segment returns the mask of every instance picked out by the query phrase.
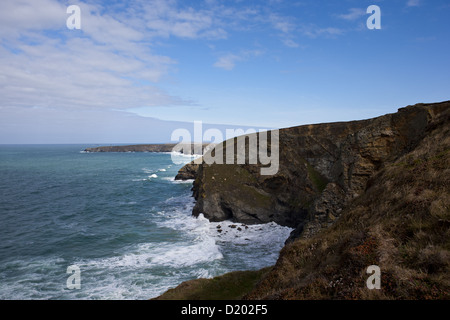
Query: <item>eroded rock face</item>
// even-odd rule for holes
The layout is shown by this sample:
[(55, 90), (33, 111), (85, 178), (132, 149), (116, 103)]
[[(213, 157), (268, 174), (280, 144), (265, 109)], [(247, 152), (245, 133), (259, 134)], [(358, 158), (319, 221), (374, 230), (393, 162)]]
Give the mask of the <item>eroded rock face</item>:
[(193, 186), (193, 195), (197, 201), (193, 211), (194, 216), (202, 213), (211, 221), (231, 220), (247, 223), (264, 223), (272, 221), (295, 228), (291, 238), (302, 236), (308, 237), (327, 227), (339, 218), (340, 212), (347, 202), (361, 194), (365, 189), (369, 178), (382, 167), (386, 161), (391, 161), (412, 149), (424, 137), (427, 126), (434, 117), (450, 107), (450, 102), (432, 104), (420, 104), (399, 109), (398, 113), (390, 114), (367, 120), (299, 126), (279, 130), (279, 171), (273, 176), (264, 176), (260, 174), (260, 165), (241, 164), (203, 164), (196, 166), (189, 165), (180, 170), (180, 175), (196, 179)]
[(175, 180), (188, 180), (195, 179), (200, 165), (192, 162), (188, 164), (187, 164), (181, 168), (175, 178)]

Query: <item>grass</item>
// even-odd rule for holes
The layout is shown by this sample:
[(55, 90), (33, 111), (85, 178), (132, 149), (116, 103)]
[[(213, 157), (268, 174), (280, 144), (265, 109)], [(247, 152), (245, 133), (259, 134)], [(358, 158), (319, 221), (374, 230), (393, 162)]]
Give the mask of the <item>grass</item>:
[(307, 162), (306, 163), (308, 175), (311, 181), (316, 188), (319, 193), (321, 193), (326, 187), (329, 181), (329, 180), (324, 177)]
[[(250, 299), (450, 299), (450, 130), (448, 122), (435, 127), (414, 150), (391, 163), (386, 163), (383, 169), (374, 176), (366, 192), (356, 199), (341, 213), (341, 217), (334, 225), (309, 239), (299, 239), (284, 248), (276, 265), (245, 298)], [(368, 277), (365, 270), (373, 263), (381, 268), (381, 290), (369, 290), (365, 283)]]
[[(231, 273), (212, 279), (200, 279), (185, 283), (173, 291), (169, 290), (163, 297), (177, 299), (306, 299), (450, 299), (450, 116), (446, 115), (431, 125), (426, 136), (413, 150), (392, 162), (385, 163), (370, 181), (365, 192), (355, 199), (342, 211), (339, 219), (330, 227), (307, 239), (300, 238), (284, 247), (274, 267), (257, 271)], [(369, 290), (366, 285), (367, 267), (374, 264), (381, 269), (381, 290)], [(325, 180), (305, 161), (309, 178), (321, 193), (325, 187)]]
[(170, 289), (158, 298), (158, 300), (236, 300), (240, 299), (252, 289), (260, 279), (264, 275), (272, 268), (265, 268), (257, 271), (237, 271), (229, 273), (210, 279), (197, 279), (185, 282), (173, 289)]

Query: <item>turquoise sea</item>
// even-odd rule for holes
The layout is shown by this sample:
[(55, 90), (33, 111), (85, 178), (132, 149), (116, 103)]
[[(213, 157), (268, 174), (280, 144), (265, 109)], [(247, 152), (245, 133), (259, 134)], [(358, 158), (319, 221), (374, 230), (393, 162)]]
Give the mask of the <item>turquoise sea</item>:
[[(156, 296), (186, 280), (216, 276), (233, 270), (253, 270), (274, 264), (291, 229), (274, 224), (256, 225), (231, 229), (232, 222), (211, 223), (202, 216), (195, 218), (191, 214), (194, 201), (191, 195), (192, 181), (182, 182), (173, 180), (182, 163), (173, 163), (170, 153), (86, 153), (81, 150), (94, 145), (0, 145), (0, 299), (148, 299)], [(74, 265), (80, 269), (80, 289), (69, 289), (67, 268)], [(192, 157), (177, 155), (187, 164)], [(225, 232), (216, 231), (219, 224)]]

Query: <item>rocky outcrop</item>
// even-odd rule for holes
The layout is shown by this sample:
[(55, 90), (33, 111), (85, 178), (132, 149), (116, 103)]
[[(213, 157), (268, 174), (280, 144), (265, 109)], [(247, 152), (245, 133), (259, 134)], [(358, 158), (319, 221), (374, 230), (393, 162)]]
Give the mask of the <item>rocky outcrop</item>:
[[(328, 300), (332, 299), (363, 300), (448, 300), (450, 296), (450, 172), (450, 102), (443, 103), (420, 105), (400, 109), (398, 113), (366, 121), (366, 125), (348, 134), (349, 141), (344, 138), (331, 154), (340, 156), (337, 160), (353, 159), (353, 171), (342, 175), (345, 179), (330, 180), (335, 176), (326, 176), (323, 167), (301, 161), (300, 166), (310, 165), (327, 179), (320, 183), (321, 192), (312, 201), (293, 235), (294, 239), (284, 246), (275, 265), (267, 269), (262, 269), (254, 287), (239, 289), (240, 275), (226, 274), (219, 278), (189, 281), (161, 296), (166, 299), (223, 299), (232, 285), (236, 290), (235, 295), (238, 299), (275, 300)], [(377, 266), (381, 273), (379, 287), (375, 290), (369, 287), (370, 274), (369, 267)], [(253, 173), (236, 179), (239, 183), (254, 182)], [(205, 178), (201, 172), (207, 166), (201, 165), (196, 183)], [(213, 181), (230, 179), (219, 175), (217, 170)], [(290, 151), (297, 155), (306, 152), (294, 148)], [(342, 146), (347, 154), (337, 153)], [(197, 185), (194, 193), (201, 189), (202, 185)], [(279, 168), (286, 171), (286, 162)], [(355, 179), (363, 185), (350, 183)], [(276, 184), (273, 190), (278, 190), (281, 186)], [(391, 123), (390, 127), (382, 126)]]
[[(265, 176), (260, 174), (260, 165), (248, 164), (248, 158), (245, 164), (212, 164), (188, 165), (181, 169), (179, 178), (195, 178), (192, 191), (197, 203), (192, 211), (195, 216), (201, 213), (211, 221), (232, 220), (249, 224), (273, 222), (295, 228), (291, 240), (299, 236), (310, 237), (319, 231), (332, 225), (339, 217), (346, 204), (363, 193), (370, 178), (388, 162), (394, 160), (412, 149), (423, 139), (428, 124), (438, 115), (450, 107), (450, 101), (433, 104), (419, 104), (399, 109), (397, 113), (390, 114), (367, 120), (307, 125), (283, 129), (279, 130), (279, 169), (276, 174)], [(215, 149), (220, 151), (224, 144), (219, 144)]]
[[(362, 194), (348, 203), (342, 211), (340, 217), (332, 226), (314, 235), (297, 239), (283, 248), (275, 265), (244, 299), (257, 299), (268, 300), (277, 299), (300, 300), (345, 299), (358, 300), (362, 299), (399, 300), (448, 300), (450, 296), (450, 157), (450, 109), (447, 104), (445, 111), (435, 106), (429, 108), (431, 119), (427, 126), (424, 138), (410, 151), (392, 161), (387, 161), (369, 180)], [(368, 266), (377, 266), (381, 272), (379, 287), (371, 291), (368, 284), (369, 275)]]
[(192, 162), (191, 162), (182, 167), (178, 172), (175, 178), (175, 180), (192, 180), (196, 178), (197, 174), (200, 164), (196, 164)]

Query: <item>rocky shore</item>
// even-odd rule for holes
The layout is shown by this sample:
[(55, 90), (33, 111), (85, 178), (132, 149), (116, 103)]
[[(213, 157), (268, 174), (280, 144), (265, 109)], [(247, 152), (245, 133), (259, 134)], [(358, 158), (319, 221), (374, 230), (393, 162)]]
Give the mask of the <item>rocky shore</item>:
[(363, 193), (370, 178), (387, 163), (412, 150), (425, 137), (427, 127), (436, 117), (449, 108), (449, 102), (434, 104), (420, 104), (399, 109), (397, 113), (382, 116), (368, 120), (300, 126), (280, 130), (280, 170), (274, 176), (263, 176), (259, 174), (258, 166), (246, 164), (211, 165), (190, 163), (181, 169), (175, 179), (194, 179), (193, 192), (196, 202), (193, 214), (203, 213), (210, 221), (232, 220), (245, 223), (266, 223), (271, 221), (297, 229), (293, 234), (293, 239), (298, 235), (308, 237), (329, 226), (338, 218), (346, 204)]
[[(212, 221), (230, 220), (249, 224), (273, 222), (295, 228), (273, 269), (263, 275), (257, 285), (242, 297), (250, 299), (303, 299), (316, 298), (409, 299), (423, 298), (440, 299), (449, 297), (449, 276), (450, 174), (450, 101), (430, 104), (418, 104), (399, 109), (397, 113), (390, 114), (367, 120), (299, 126), (280, 130), (280, 163), (278, 173), (272, 176), (261, 176), (258, 165), (244, 164), (189, 164), (181, 169), (177, 179), (194, 179), (193, 194), (196, 200), (193, 215), (203, 214)], [(365, 268), (371, 264), (380, 265), (385, 283), (383, 290), (371, 291), (365, 288)]]

